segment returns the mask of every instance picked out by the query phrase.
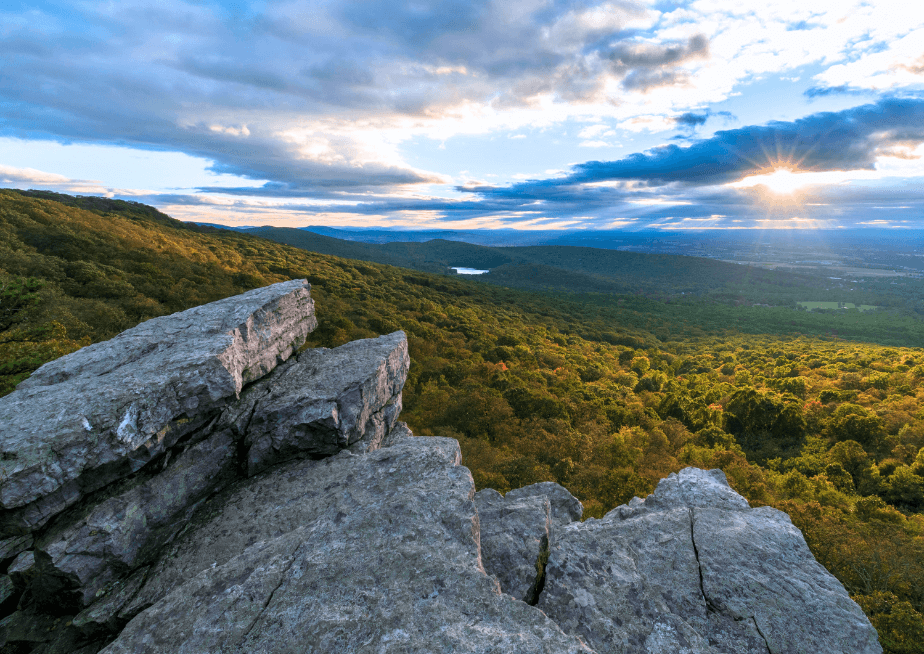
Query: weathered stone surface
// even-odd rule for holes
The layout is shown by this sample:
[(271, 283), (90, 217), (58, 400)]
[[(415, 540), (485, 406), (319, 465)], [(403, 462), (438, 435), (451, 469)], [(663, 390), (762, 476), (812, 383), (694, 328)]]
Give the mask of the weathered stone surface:
[(579, 636), (598, 652), (721, 652), (731, 654), (758, 652), (881, 652), (874, 629), (840, 584), (815, 562), (801, 535), (782, 513), (769, 509), (750, 509), (745, 500), (729, 489), (722, 472), (689, 469), (661, 481), (654, 494), (610, 511), (604, 518), (564, 527), (552, 543), (539, 607), (568, 633)]
[(73, 618), (72, 624), (76, 629), (93, 632), (106, 628), (109, 632), (117, 632), (126, 619), (121, 613), (122, 609), (131, 601), (141, 587), (149, 571), (149, 567), (142, 567), (135, 571), (132, 575), (109, 586), (105, 595)]
[(752, 620), (773, 652), (811, 652), (815, 653), (880, 652), (877, 635), (860, 608), (851, 600), (841, 584), (814, 560), (799, 530), (792, 525), (787, 515), (769, 507), (737, 512), (701, 507), (693, 509), (693, 536), (698, 549), (704, 592), (714, 610), (737, 620)]
[(485, 489), (475, 494), (481, 527), (482, 559), (487, 572), (497, 577), (504, 592), (534, 605), (541, 587), (545, 560), (548, 554), (549, 543), (558, 529), (580, 519), (583, 511), (581, 503), (565, 488), (554, 482), (542, 482), (510, 491), (504, 496), (492, 489)]
[(9, 600), (14, 595), (15, 589), (12, 579), (7, 575), (0, 575), (0, 606)]
[(159, 551), (182, 527), (200, 500), (213, 490), (228, 483), (233, 477), (237, 467), (236, 444), (229, 434), (220, 432), (195, 445), (183, 453), (161, 473), (142, 484), (97, 505), (83, 518), (61, 530), (54, 530), (38, 543), (37, 549), (48, 556), (41, 569), (43, 574), (63, 577), (78, 591), (83, 604), (88, 604), (108, 585), (123, 576), (125, 570), (131, 570), (154, 558)]
[(583, 507), (580, 501), (562, 486), (554, 482), (542, 482), (512, 490), (504, 496), (508, 501), (526, 497), (538, 496), (547, 498), (550, 503), (550, 516), (553, 523), (559, 526), (563, 526), (581, 520), (583, 513)]
[(174, 444), (182, 436), (199, 427), (240, 392), (244, 384), (260, 378), (293, 353), (316, 324), (308, 284), (302, 279), (270, 286), (172, 315), (150, 320), (103, 343), (92, 345), (43, 366), (9, 395), (0, 399), (0, 424), (4, 425), (0, 441), (0, 505), (4, 510), (1, 536), (17, 535), (46, 524), (51, 517), (94, 490), (135, 471)]
[(18, 555), (8, 567), (7, 573), (13, 581), (16, 586), (23, 587), (28, 584), (35, 575), (36, 563), (34, 551), (26, 551)]
[(535, 566), (541, 554), (548, 549), (551, 522), (549, 500), (543, 496), (531, 496), (509, 499), (492, 489), (484, 489), (475, 495), (481, 529), (482, 562), (487, 573), (496, 576), (504, 592), (522, 601), (535, 602), (539, 570)]
[(179, 540), (177, 550), (150, 575), (170, 580), (163, 584), (165, 595), (133, 619), (105, 652), (141, 654), (157, 652), (589, 652), (577, 639), (564, 634), (541, 612), (500, 592), (495, 581), (484, 573), (479, 557), (478, 519), (473, 500), (474, 486), (470, 473), (459, 465), (459, 445), (450, 439), (406, 438), (387, 448), (356, 456), (347, 451), (322, 461), (298, 460), (243, 482), (212, 501), (193, 520), (193, 525)]
[(275, 464), (296, 457), (321, 457), (333, 455), (343, 449), (359, 452), (376, 449), (394, 425), (401, 408), (401, 391), (406, 380), (409, 364), (406, 335), (400, 331), (386, 336), (354, 341), (334, 349), (318, 348), (305, 350), (293, 361), (249, 388), (240, 402), (219, 423), (242, 437), (248, 449), (247, 462), (249, 475)]
[(30, 533), (25, 535), (15, 536), (0, 541), (0, 561), (13, 557), (31, 547), (33, 543), (33, 539)]
[(17, 611), (0, 621), (0, 642), (12, 651), (24, 651), (18, 647), (9, 647), (11, 644), (23, 644), (27, 646), (47, 643), (54, 638), (53, 632), (60, 622), (60, 618), (50, 616), (33, 614), (21, 611)]

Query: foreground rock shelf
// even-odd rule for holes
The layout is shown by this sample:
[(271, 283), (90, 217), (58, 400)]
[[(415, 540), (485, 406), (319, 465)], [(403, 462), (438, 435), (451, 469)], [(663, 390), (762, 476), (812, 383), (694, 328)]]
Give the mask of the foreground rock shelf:
[(728, 486), (722, 472), (688, 469), (661, 481), (654, 494), (613, 510), (602, 519), (581, 522), (582, 505), (557, 483), (538, 484), (506, 494), (476, 489), (454, 439), (414, 437), (398, 419), (409, 362), (404, 333), (295, 353), (315, 324), (309, 284), (295, 280), (145, 323), (113, 339), (46, 365), (0, 403), (2, 538), (0, 542), (0, 645), (5, 651), (53, 653), (384, 652), (506, 652), (687, 653), (880, 652), (875, 630), (837, 581), (817, 564), (788, 516), (767, 507), (753, 509)]

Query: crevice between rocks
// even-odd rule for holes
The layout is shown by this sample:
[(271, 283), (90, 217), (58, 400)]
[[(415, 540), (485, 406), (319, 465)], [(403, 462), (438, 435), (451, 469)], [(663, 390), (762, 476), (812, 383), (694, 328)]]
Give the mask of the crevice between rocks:
[(263, 399), (270, 394), (271, 390), (267, 387), (264, 392), (259, 398), (255, 398), (246, 421), (240, 426), (240, 433), (235, 435), (235, 442), (238, 473), (240, 477), (245, 478), (248, 476), (248, 471), (249, 445), (247, 441), (248, 432), (258, 407)]
[(540, 550), (535, 563), (536, 575), (534, 582), (524, 598), (524, 601), (531, 606), (537, 606), (539, 598), (544, 588), (546, 576), (545, 570), (550, 554), (550, 549), (549, 538), (546, 534), (542, 539)]
[(690, 523), (690, 536), (694, 554), (696, 560), (701, 594), (708, 613), (718, 613), (719, 609), (711, 601), (706, 594), (705, 589), (702, 567), (694, 532), (694, 512), (693, 508), (688, 508)]
[(758, 634), (764, 642), (769, 654), (779, 654), (770, 647), (769, 643), (757, 624), (756, 617), (752, 615), (750, 617), (730, 615), (728, 612), (721, 609), (711, 601), (706, 593), (701, 561), (695, 537), (694, 524), (694, 508), (688, 507), (690, 519), (691, 541), (698, 568), (701, 594), (708, 613), (724, 615), (732, 618), (736, 622), (740, 622), (744, 620), (750, 619), (754, 625)]

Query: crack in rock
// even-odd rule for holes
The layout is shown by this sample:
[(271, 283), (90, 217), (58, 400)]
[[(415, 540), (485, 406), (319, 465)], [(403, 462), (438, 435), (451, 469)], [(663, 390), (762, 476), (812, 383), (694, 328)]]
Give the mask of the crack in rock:
[(240, 636), (239, 644), (243, 644), (249, 634), (263, 616), (267, 609), (270, 605), (277, 591), (285, 584), (288, 579), (288, 572), (294, 564), (297, 557), (298, 553), (302, 546), (302, 542), (297, 542), (291, 554), (289, 561), (279, 575), (279, 581), (268, 595), (260, 610), (253, 620)]
[(781, 654), (772, 648), (771, 648), (770, 644), (766, 637), (761, 630), (759, 625), (755, 616), (750, 616), (753, 623), (757, 632), (763, 640), (767, 647), (768, 652), (771, 654)]
[(701, 561), (698, 548), (695, 537), (694, 528), (694, 510), (689, 507), (690, 529), (690, 537), (694, 555), (696, 562), (698, 571), (700, 591), (707, 612), (712, 613), (720, 613), (718, 607), (710, 600), (706, 594)]
[(550, 553), (549, 540), (548, 536), (544, 536), (535, 562), (536, 576), (535, 580), (524, 599), (526, 603), (532, 606), (537, 605), (545, 584), (545, 569)]

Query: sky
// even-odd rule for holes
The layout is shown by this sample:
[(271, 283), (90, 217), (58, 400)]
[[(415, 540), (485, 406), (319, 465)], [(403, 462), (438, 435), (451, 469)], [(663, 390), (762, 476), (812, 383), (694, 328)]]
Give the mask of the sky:
[(165, 0), (5, 1), (0, 8), (0, 186), (114, 197), (152, 204), (177, 219), (232, 225), (387, 227), (410, 229), (599, 229), (628, 230), (924, 228), (924, 3), (901, 0), (692, 0), (637, 2), (514, 0), (226, 2)]

